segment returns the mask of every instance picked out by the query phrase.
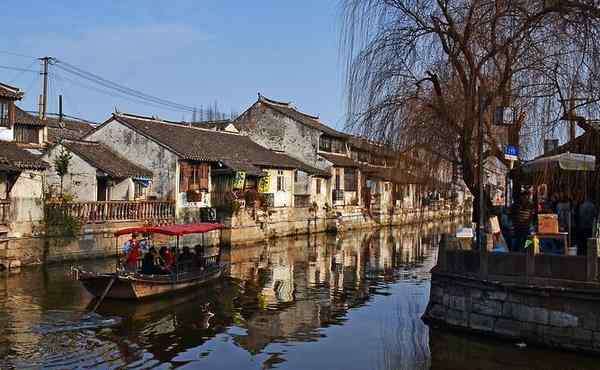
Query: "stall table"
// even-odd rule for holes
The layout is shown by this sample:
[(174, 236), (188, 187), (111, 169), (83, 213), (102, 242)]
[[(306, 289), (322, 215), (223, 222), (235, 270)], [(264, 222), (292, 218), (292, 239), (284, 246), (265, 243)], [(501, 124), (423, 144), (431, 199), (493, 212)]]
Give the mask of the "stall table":
[(569, 233), (567, 232), (560, 232), (558, 233), (537, 233), (533, 234), (533, 237), (538, 239), (539, 240), (546, 239), (559, 240), (563, 241), (563, 249), (562, 254), (565, 255), (567, 254), (567, 250), (569, 245)]

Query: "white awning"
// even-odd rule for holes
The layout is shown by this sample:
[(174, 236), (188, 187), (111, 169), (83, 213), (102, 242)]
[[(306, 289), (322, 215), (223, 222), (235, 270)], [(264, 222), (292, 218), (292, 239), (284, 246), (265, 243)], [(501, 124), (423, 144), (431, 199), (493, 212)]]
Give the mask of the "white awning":
[(589, 155), (568, 152), (552, 156), (539, 158), (528, 162), (522, 166), (523, 172), (528, 173), (542, 172), (551, 169), (558, 169), (566, 171), (595, 171), (596, 167), (596, 159), (594, 155)]

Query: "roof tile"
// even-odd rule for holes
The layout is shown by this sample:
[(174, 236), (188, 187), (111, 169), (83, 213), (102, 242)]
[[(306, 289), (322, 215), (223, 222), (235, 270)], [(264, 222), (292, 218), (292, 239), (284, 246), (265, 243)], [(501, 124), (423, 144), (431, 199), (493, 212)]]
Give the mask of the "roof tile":
[(96, 168), (106, 173), (110, 176), (116, 178), (139, 177), (152, 178), (152, 171), (137, 165), (120, 156), (105, 145), (97, 142), (81, 141), (74, 141), (66, 140), (60, 143), (69, 150), (77, 155)]

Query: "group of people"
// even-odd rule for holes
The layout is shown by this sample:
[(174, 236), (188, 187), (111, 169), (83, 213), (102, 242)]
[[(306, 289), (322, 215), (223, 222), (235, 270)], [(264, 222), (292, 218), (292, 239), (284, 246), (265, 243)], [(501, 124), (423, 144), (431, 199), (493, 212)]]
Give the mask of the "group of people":
[[(582, 192), (572, 194), (565, 192), (555, 193), (536, 206), (533, 201), (533, 194), (528, 191), (523, 191), (515, 202), (510, 212), (503, 213), (502, 222), (503, 235), (511, 251), (522, 251), (526, 241), (532, 233), (536, 231), (537, 214), (556, 214), (558, 219), (559, 231), (571, 233), (572, 246), (577, 248), (577, 255), (586, 255), (587, 239), (592, 237), (593, 231), (598, 215), (598, 208), (594, 203), (590, 195), (586, 195)], [(553, 242), (547, 241), (549, 248), (554, 248)]]
[[(194, 252), (191, 251), (189, 247), (183, 247), (180, 253), (176, 247), (169, 247), (163, 246), (158, 249), (153, 246), (150, 237), (138, 241), (138, 234), (133, 233), (128, 241), (123, 246), (123, 250), (124, 258), (122, 262), (126, 271), (151, 275), (169, 274), (193, 271), (204, 267), (204, 257), (203, 248), (200, 244), (194, 247)], [(141, 259), (141, 270), (138, 266)]]

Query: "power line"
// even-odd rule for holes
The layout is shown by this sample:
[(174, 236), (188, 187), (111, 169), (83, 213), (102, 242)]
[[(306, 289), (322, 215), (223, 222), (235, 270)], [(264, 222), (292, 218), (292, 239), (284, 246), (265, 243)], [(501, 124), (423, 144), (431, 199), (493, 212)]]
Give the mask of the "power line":
[(29, 69), (16, 67), (12, 66), (0, 65), (0, 69), (14, 70), (16, 71), (27, 72), (38, 73), (40, 72), (35, 70)]
[(153, 96), (134, 89), (129, 88), (106, 79), (102, 77), (82, 69), (60, 60), (54, 59), (55, 63), (55, 66), (65, 72), (106, 88), (134, 98), (139, 101), (140, 100), (148, 102), (166, 109), (187, 112), (193, 112), (195, 108), (164, 99)]
[(37, 62), (37, 60), (33, 60), (33, 62), (21, 71), (14, 76), (10, 81), (10, 83), (12, 83), (22, 76), (26, 72), (32, 72), (34, 71), (30, 68)]
[(86, 84), (76, 80), (61, 75), (55, 71), (52, 73), (62, 80), (85, 89), (91, 90), (104, 95), (115, 98), (115, 96), (122, 99), (134, 102), (134, 103), (143, 104), (150, 106), (154, 108), (165, 109), (165, 107), (161, 105), (129, 96), (122, 93), (100, 88), (92, 85)]
[(18, 53), (13, 52), (5, 51), (0, 50), (0, 54), (4, 54), (9, 55), (26, 58), (37, 59), (36, 57), (31, 56)]

